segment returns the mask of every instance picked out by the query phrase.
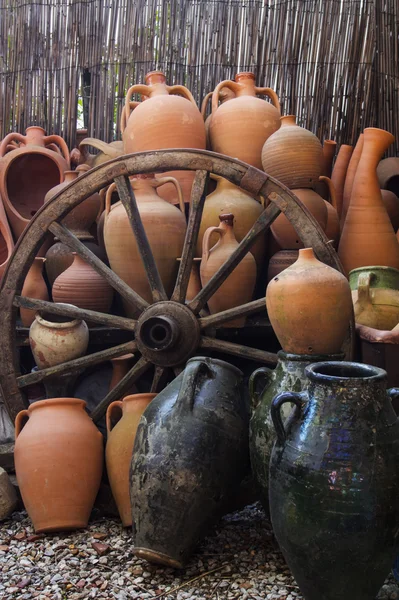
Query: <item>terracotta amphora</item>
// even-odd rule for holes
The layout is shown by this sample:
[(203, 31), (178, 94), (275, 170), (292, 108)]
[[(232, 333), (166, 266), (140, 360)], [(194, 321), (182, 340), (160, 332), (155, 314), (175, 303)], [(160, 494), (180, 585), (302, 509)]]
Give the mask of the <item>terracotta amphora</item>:
[[(57, 135), (46, 136), (45, 132), (41, 127), (33, 126), (27, 128), (25, 137), (18, 133), (9, 133), (0, 144), (0, 193), (15, 239), (19, 238), (33, 216), (43, 204), (46, 193), (52, 188), (62, 182), (64, 178), (64, 172), (69, 169), (69, 152), (65, 141)], [(22, 144), (17, 148), (7, 151), (8, 145), (14, 140)], [(59, 145), (62, 153), (56, 150)]]
[[(238, 265), (208, 301), (208, 305), (211, 315), (246, 303), (251, 301), (256, 281), (257, 272), (255, 259), (249, 251)], [(234, 215), (230, 214), (220, 215), (220, 227), (211, 227), (206, 230), (203, 239), (203, 251), (200, 270), (201, 281), (203, 288), (239, 245), (234, 233)], [(245, 317), (241, 317), (225, 323), (223, 327), (243, 327), (245, 323)], [(211, 248), (210, 239), (215, 232), (220, 236), (219, 241)]]
[[(209, 227), (218, 226), (220, 215), (231, 213), (234, 215), (234, 233), (238, 242), (241, 242), (258, 218), (264, 209), (263, 205), (252, 196), (222, 177), (211, 175), (217, 182), (215, 191), (208, 195), (205, 201), (197, 243), (197, 256), (201, 256), (202, 252), (202, 243), (205, 232)], [(251, 252), (257, 263), (258, 269), (262, 266), (265, 254), (266, 237), (263, 235), (252, 245)], [(211, 239), (211, 246), (218, 240), (216, 233)]]
[[(178, 267), (177, 258), (181, 256), (186, 232), (186, 222), (184, 214), (184, 205), (178, 181), (171, 177), (156, 179), (151, 174), (132, 179), (131, 184), (134, 191), (143, 225), (153, 253), (158, 270), (168, 296), (172, 294)], [(104, 227), (104, 243), (111, 268), (116, 273), (134, 290), (149, 302), (153, 300), (145, 269), (126, 211), (120, 201), (111, 207), (111, 196), (116, 184), (112, 184), (108, 189), (106, 197), (106, 213)], [(157, 188), (171, 181), (176, 187), (180, 202), (180, 210), (162, 199), (156, 192)], [(132, 317), (136, 317), (136, 311), (129, 303), (123, 300), (126, 313)]]
[(351, 199), (341, 236), (338, 253), (344, 268), (347, 273), (358, 267), (373, 265), (379, 265), (399, 268), (399, 245), (382, 199), (380, 188), (376, 172), (377, 165), (382, 155), (395, 139), (389, 132), (374, 128), (367, 128), (364, 132), (363, 141), (363, 148), (353, 184)]
[(298, 258), (299, 254), (299, 250), (280, 250), (271, 257), (268, 265), (267, 282), (269, 282), (280, 273), (287, 268), (296, 262)]
[[(260, 169), (262, 168), (261, 155), (263, 144), (280, 126), (280, 104), (277, 94), (269, 87), (256, 87), (255, 82), (255, 75), (249, 71), (236, 74), (235, 81), (225, 80), (217, 85), (212, 96), (212, 117), (209, 129), (212, 150), (241, 160)], [(235, 94), (235, 98), (218, 106), (220, 91), (226, 88), (230, 89)], [(266, 95), (271, 99), (272, 104), (256, 96), (260, 94)]]
[(325, 202), (327, 209), (327, 224), (325, 230), (326, 235), (328, 239), (333, 241), (333, 246), (337, 249), (340, 237), (340, 221), (338, 211), (337, 197), (334, 185), (331, 179), (327, 177), (321, 176), (320, 181), (324, 182), (329, 194), (328, 198)]
[[(184, 149), (189, 148), (206, 149), (206, 137), (204, 121), (192, 95), (188, 89), (180, 85), (167, 86), (164, 74), (157, 71), (146, 74), (146, 85), (134, 85), (127, 91), (125, 107), (127, 123), (122, 135), (126, 154), (148, 150), (158, 150), (166, 148), (177, 148)], [(185, 203), (190, 201), (191, 189), (195, 173), (187, 171), (174, 171), (163, 174), (167, 176), (172, 176), (180, 182)], [(175, 190), (169, 186), (168, 190), (164, 190), (160, 193), (161, 197), (174, 204), (178, 203)], [(137, 93), (144, 94), (148, 98), (143, 102), (139, 103), (132, 112), (130, 104), (131, 95)]]
[[(130, 498), (130, 489), (129, 474), (133, 448), (137, 429), (141, 416), (149, 404), (156, 395), (155, 393), (144, 393), (126, 396), (122, 401), (111, 402), (106, 412), (107, 436), (107, 442), (105, 454), (107, 471), (112, 493), (116, 502), (121, 520), (124, 527), (132, 526), (132, 512)], [(117, 423), (113, 425), (113, 416), (119, 413)]]
[(284, 352), (296, 354), (334, 354), (339, 353), (345, 339), (353, 313), (351, 293), (348, 280), (335, 269), (317, 260), (311, 247), (299, 250), (299, 258), (294, 264), (282, 272), (268, 284), (266, 292), (266, 303), (269, 319)]
[(52, 293), (53, 301), (75, 305), (80, 308), (92, 310), (107, 313), (111, 306), (113, 298), (113, 289), (108, 282), (76, 253), (74, 253), (74, 260), (71, 266), (60, 274), (54, 282), (52, 289)]
[(53, 315), (47, 315), (37, 312), (29, 332), (29, 340), (32, 352), (37, 366), (41, 369), (57, 365), (82, 356), (86, 353), (89, 340), (89, 333), (87, 325), (84, 321), (77, 319), (68, 321), (65, 317)]
[(355, 317), (356, 323), (380, 330), (390, 330), (394, 328), (399, 321), (399, 270), (389, 267), (372, 266), (355, 269), (349, 273), (349, 279), (354, 307)]
[[(43, 269), (45, 258), (41, 257), (36, 257), (29, 270), (24, 282), (21, 294), (21, 296), (35, 299), (48, 301), (49, 297), (46, 283), (43, 278)], [(20, 313), (22, 324), (26, 327), (30, 327), (35, 318), (36, 311), (24, 308), (20, 308)]]
[(14, 241), (12, 236), (3, 204), (1, 193), (0, 194), (0, 282), (14, 248)]
[[(122, 141), (116, 141), (109, 143), (103, 141), (95, 138), (85, 138), (80, 142), (79, 147), (82, 157), (80, 162), (87, 165), (91, 168), (98, 166), (110, 160), (117, 158), (125, 153)], [(101, 151), (97, 154), (90, 154), (88, 151), (88, 147), (92, 147)]]
[(399, 157), (390, 157), (380, 161), (377, 168), (377, 174), (379, 182), (381, 188), (392, 191), (395, 195), (399, 197)]
[(311, 132), (297, 125), (295, 115), (281, 116), (281, 128), (268, 138), (262, 149), (262, 163), (264, 171), (291, 189), (315, 188), (321, 174), (322, 162), (322, 147), (318, 138)]
[[(209, 129), (212, 116), (212, 112), (206, 117), (207, 108), (208, 104), (212, 97), (213, 93), (212, 91), (205, 96), (201, 105), (201, 114), (203, 118), (205, 123), (206, 137), (206, 147), (209, 151), (212, 149), (211, 145)], [(222, 88), (219, 93), (219, 99), (220, 105), (227, 101), (231, 99), (235, 98), (235, 93), (229, 88)]]
[(353, 146), (343, 144), (340, 147), (334, 166), (332, 173), (331, 178), (336, 194), (337, 211), (340, 219), (342, 211), (343, 199), (345, 181), (348, 167), (353, 151)]
[[(277, 395), (272, 402), (271, 414), (277, 438), (271, 457), (269, 497), (272, 527), (283, 554), (303, 597), (308, 600), (374, 600), (391, 569), (398, 550), (397, 533), (399, 518), (399, 471), (397, 467), (399, 459), (399, 422), (392, 405), (392, 399), (398, 399), (398, 389), (387, 390), (386, 372), (378, 368), (358, 363), (329, 361), (310, 365), (305, 370), (308, 381), (307, 390), (298, 394), (290, 392)], [(284, 424), (280, 412), (287, 403), (295, 403), (295, 410), (288, 425)]]
[(25, 507), (33, 523), (36, 532), (66, 531), (86, 527), (100, 485), (103, 463), (103, 437), (85, 411), (86, 402), (75, 398), (52, 398), (33, 403), (28, 410), (23, 410), (17, 415), (15, 425), (15, 465), (17, 480)]
[(395, 232), (399, 229), (399, 198), (392, 191), (381, 189), (381, 194), (384, 205), (386, 209), (392, 225)]
[(340, 219), (341, 229), (342, 231), (351, 199), (352, 192), (354, 180), (360, 159), (363, 149), (364, 135), (360, 134), (355, 147), (353, 151), (347, 168), (344, 187), (343, 196), (342, 209)]
[[(321, 176), (331, 178), (333, 161), (335, 156), (337, 144), (334, 140), (324, 140), (322, 147), (321, 170)], [(315, 190), (319, 195), (325, 199), (328, 199), (329, 195), (329, 190), (325, 180), (319, 178), (319, 183), (316, 184)]]
[[(57, 277), (72, 265), (74, 258), (73, 250), (68, 246), (60, 242), (55, 237), (55, 242), (46, 253), (45, 258), (46, 258), (45, 267), (50, 286), (52, 287)], [(80, 241), (99, 258), (105, 263), (107, 260), (105, 250), (102, 250), (99, 246), (89, 239)]]
[[(199, 270), (201, 258), (194, 258), (193, 260), (185, 299), (186, 303), (189, 302), (195, 298), (202, 288)], [(181, 261), (180, 256), (177, 260), (180, 264)]]

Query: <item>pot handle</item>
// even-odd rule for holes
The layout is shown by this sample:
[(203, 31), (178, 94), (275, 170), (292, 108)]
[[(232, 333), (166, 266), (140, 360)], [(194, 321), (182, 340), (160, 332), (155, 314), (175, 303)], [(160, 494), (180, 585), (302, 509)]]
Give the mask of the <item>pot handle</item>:
[[(115, 407), (116, 407), (120, 408), (123, 413), (123, 402), (119, 400), (112, 402), (108, 407), (106, 414), (106, 426), (108, 434), (111, 432), (112, 428), (111, 419), (112, 413)], [(120, 420), (119, 418), (118, 421)]]
[(83, 139), (80, 143), (79, 147), (83, 146), (91, 146), (101, 151), (102, 153), (112, 157), (112, 158), (116, 158), (120, 156), (120, 152), (109, 144), (100, 140), (96, 138), (89, 138), (91, 137)]
[(131, 87), (127, 92), (125, 100), (125, 113), (124, 117), (127, 123), (131, 114), (132, 110), (141, 103), (137, 102), (136, 106), (132, 106), (129, 98), (135, 93), (143, 95), (149, 97), (151, 89), (150, 86), (143, 84), (136, 84)]
[(204, 98), (201, 105), (201, 114), (205, 122), (206, 118), (206, 114), (207, 106), (209, 101), (212, 97), (213, 92), (209, 92)]
[(296, 409), (294, 417), (296, 419), (300, 418), (303, 401), (303, 394), (291, 392), (284, 392), (277, 395), (273, 400), (271, 406), (271, 416), (277, 437), (277, 443), (282, 446), (285, 442), (287, 436), (281, 416), (281, 408), (284, 403), (292, 403), (296, 405)]
[(224, 80), (218, 84), (212, 94), (212, 113), (216, 112), (218, 106), (219, 98), (219, 94), (220, 90), (224, 87), (228, 88), (236, 94), (240, 88), (240, 84), (231, 80)]
[(105, 203), (105, 215), (106, 217), (109, 213), (111, 209), (111, 202), (112, 194), (116, 188), (116, 184), (112, 183), (108, 188), (106, 192)]
[(183, 196), (180, 184), (176, 178), (168, 176), (169, 177), (155, 178), (154, 182), (153, 187), (156, 188), (168, 183), (172, 183), (175, 187), (177, 191), (178, 197), (179, 207), (184, 216), (185, 214), (185, 208)]
[(202, 262), (206, 263), (207, 262), (209, 258), (210, 248), (209, 246), (210, 238), (213, 233), (219, 233), (222, 237), (224, 233), (224, 231), (222, 228), (213, 226), (214, 227), (209, 227), (205, 232), (203, 239), (202, 250)]
[[(126, 108), (124, 105), (122, 108), (120, 120), (120, 129), (122, 134), (124, 130), (125, 129), (127, 124), (126, 112)], [(137, 101), (130, 101), (129, 105), (132, 112), (141, 102)]]
[[(271, 378), (273, 373), (272, 369), (266, 367), (262, 367), (255, 370), (251, 375), (249, 381), (249, 388), (251, 407), (253, 410), (256, 409), (259, 403), (260, 397), (264, 390), (270, 383)], [(256, 392), (256, 385), (262, 376), (266, 380), (261, 392)]]
[(337, 210), (337, 203), (335, 186), (330, 178), (326, 176), (320, 176), (318, 181), (324, 181), (326, 184), (328, 188), (329, 194), (329, 201), (335, 210)]
[(358, 280), (358, 303), (361, 308), (365, 307), (371, 304), (370, 291), (370, 286), (372, 273), (360, 273)]
[(170, 95), (180, 95), (191, 102), (193, 104), (198, 108), (195, 100), (193, 96), (189, 90), (184, 86), (180, 85), (174, 85), (172, 86), (166, 86), (167, 90)]
[(70, 156), (68, 147), (66, 143), (63, 138), (57, 135), (49, 135), (44, 138), (44, 142), (46, 146), (50, 145), (51, 144), (55, 144), (61, 149), (61, 153), (69, 165), (70, 163)]
[(15, 421), (15, 438), (16, 440), (25, 425), (24, 419), (29, 419), (30, 415), (29, 410), (26, 409), (21, 411), (17, 414)]
[(265, 95), (271, 99), (272, 103), (279, 112), (280, 115), (281, 113), (281, 108), (278, 96), (276, 92), (272, 89), (268, 87), (255, 87), (255, 93)]
[(395, 387), (387, 390), (387, 394), (391, 401), (393, 401), (399, 398), (399, 388), (395, 388)]
[(26, 137), (21, 134), (16, 132), (12, 132), (7, 135), (6, 136), (2, 141), (0, 145), (0, 157), (2, 157), (6, 154), (7, 150), (7, 146), (11, 143), (10, 142), (14, 140), (18, 142), (25, 143), (26, 143)]
[(192, 412), (195, 402), (195, 397), (198, 381), (201, 375), (209, 374), (213, 375), (209, 366), (205, 361), (201, 360), (194, 364), (186, 366), (182, 380), (179, 393), (176, 402), (176, 406), (178, 410), (183, 412), (188, 411)]

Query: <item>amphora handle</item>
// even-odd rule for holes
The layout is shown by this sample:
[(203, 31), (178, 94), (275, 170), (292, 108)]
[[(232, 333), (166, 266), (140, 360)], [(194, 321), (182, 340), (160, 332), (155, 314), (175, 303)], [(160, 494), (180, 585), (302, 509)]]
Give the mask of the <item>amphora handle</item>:
[(60, 148), (62, 156), (63, 156), (68, 164), (69, 166), (70, 162), (70, 156), (68, 147), (66, 143), (63, 138), (59, 136), (54, 134), (55, 135), (49, 135), (44, 137), (44, 142), (46, 146), (53, 144), (57, 145)]
[(178, 197), (179, 207), (185, 217), (185, 207), (182, 190), (179, 182), (176, 178), (169, 176), (165, 177), (159, 178), (154, 178), (152, 185), (155, 189), (163, 185), (168, 183), (172, 183), (176, 189)]
[(237, 82), (230, 80), (224, 80), (218, 84), (212, 94), (212, 113), (216, 112), (218, 106), (219, 98), (219, 94), (222, 88), (228, 88), (236, 94), (241, 88), (241, 84)]
[(277, 93), (272, 89), (268, 87), (255, 87), (255, 93), (258, 94), (265, 95), (271, 99), (272, 103), (274, 106), (279, 112), (280, 115), (281, 113), (281, 109), (279, 99)]
[(367, 307), (372, 304), (370, 293), (370, 287), (372, 274), (363, 272), (359, 274), (358, 283), (358, 303), (361, 309), (363, 310)]
[[(106, 414), (106, 426), (108, 434), (110, 433), (112, 429), (112, 425), (111, 421), (112, 413), (117, 406), (122, 412), (123, 414), (123, 402), (119, 400), (116, 401), (112, 402), (108, 407)], [(120, 420), (119, 418), (118, 421)]]
[(16, 440), (25, 425), (30, 416), (29, 410), (24, 410), (20, 411), (17, 415), (15, 421), (15, 438)]
[(2, 157), (6, 154), (7, 150), (7, 146), (13, 141), (17, 141), (16, 142), (25, 144), (26, 142), (26, 137), (21, 134), (16, 132), (12, 132), (7, 135), (6, 136), (2, 141), (0, 145), (0, 157)]
[(199, 380), (201, 376), (212, 375), (212, 371), (208, 364), (203, 360), (190, 363), (186, 366), (183, 376), (178, 396), (176, 402), (176, 407), (178, 411), (184, 413), (192, 411), (194, 406), (196, 393), (199, 386)]
[(202, 250), (202, 260), (204, 264), (208, 261), (211, 248), (210, 247), (210, 238), (213, 233), (218, 233), (222, 237), (226, 231), (220, 227), (213, 226), (208, 228), (205, 232), (203, 239)]
[[(273, 370), (267, 367), (262, 367), (255, 370), (251, 375), (249, 381), (249, 388), (251, 407), (253, 410), (256, 409), (259, 403), (260, 397), (263, 393), (265, 389), (270, 383), (273, 374)], [(265, 380), (265, 382), (260, 392), (256, 392), (257, 383), (261, 378)]]
[(306, 395), (302, 393), (284, 392), (277, 395), (273, 400), (271, 406), (271, 416), (277, 437), (277, 442), (281, 447), (285, 443), (287, 435), (281, 416), (281, 407), (286, 403), (292, 403), (296, 405), (294, 417), (295, 420), (300, 417), (303, 403)]

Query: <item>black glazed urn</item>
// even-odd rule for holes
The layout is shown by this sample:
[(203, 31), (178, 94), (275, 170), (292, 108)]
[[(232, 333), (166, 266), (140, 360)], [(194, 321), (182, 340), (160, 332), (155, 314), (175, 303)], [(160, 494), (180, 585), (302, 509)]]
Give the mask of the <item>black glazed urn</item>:
[(179, 568), (183, 566), (197, 543), (206, 535), (208, 527), (220, 516), (226, 504), (236, 492), (243, 477), (247, 472), (249, 464), (248, 437), (249, 411), (244, 401), (242, 391), (242, 374), (240, 370), (226, 362), (209, 358), (197, 357), (189, 360), (183, 373), (154, 398), (143, 414), (137, 431), (131, 464), (130, 483), (135, 554), (149, 561)]
[[(399, 390), (386, 391), (386, 372), (378, 368), (356, 363), (340, 362), (325, 362), (311, 365), (304, 370), (309, 381), (307, 392), (278, 394), (272, 402), (271, 413), (277, 436), (271, 459), (269, 496), (271, 519), (275, 535), (287, 562), (306, 600), (374, 600), (391, 568), (398, 549), (399, 515), (399, 424), (390, 399), (399, 395)], [(296, 408), (288, 423), (284, 425), (280, 413), (281, 407), (287, 402), (294, 402)]]

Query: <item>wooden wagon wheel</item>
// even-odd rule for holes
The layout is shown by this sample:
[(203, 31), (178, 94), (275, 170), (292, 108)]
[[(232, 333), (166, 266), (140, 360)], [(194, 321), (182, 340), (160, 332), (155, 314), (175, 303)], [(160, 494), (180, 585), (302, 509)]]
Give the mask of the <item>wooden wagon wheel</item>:
[[(83, 369), (127, 353), (139, 353), (140, 357), (124, 378), (109, 392), (92, 413), (93, 420), (98, 421), (104, 414), (109, 403), (121, 397), (151, 366), (155, 365), (152, 390), (156, 390), (165, 369), (174, 369), (177, 374), (189, 357), (204, 350), (211, 350), (275, 365), (277, 356), (269, 352), (213, 338), (206, 334), (210, 327), (220, 326), (228, 320), (265, 310), (264, 297), (239, 307), (205, 317), (199, 315), (202, 308), (244, 256), (258, 237), (267, 230), (282, 211), (296, 229), (305, 246), (312, 246), (320, 260), (342, 271), (337, 254), (314, 219), (291, 192), (276, 180), (259, 170), (239, 161), (207, 151), (185, 150), (166, 150), (138, 153), (117, 158), (89, 171), (66, 187), (39, 210), (20, 239), (12, 256), (3, 280), (0, 295), (2, 359), (0, 365), (1, 390), (9, 414), (12, 420), (25, 405), (22, 388), (47, 378), (79, 372)], [(78, 254), (108, 281), (119, 294), (137, 308), (140, 314), (137, 320), (59, 304), (20, 297), (25, 277), (48, 231)], [(207, 182), (210, 173), (220, 175), (253, 195), (261, 195), (271, 201), (236, 250), (194, 299), (186, 305), (185, 298), (204, 205)], [(166, 295), (143, 226), (129, 177), (141, 173), (158, 173), (173, 170), (196, 170), (191, 197), (191, 207), (181, 261), (174, 290), (170, 300)], [(134, 291), (86, 247), (60, 222), (78, 204), (114, 181), (128, 216), (145, 266), (153, 301), (150, 305)], [(55, 366), (24, 375), (20, 374), (16, 342), (16, 323), (18, 307), (40, 310), (53, 314), (82, 319), (131, 332), (131, 341)]]

